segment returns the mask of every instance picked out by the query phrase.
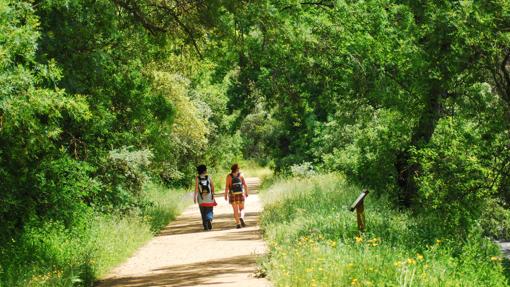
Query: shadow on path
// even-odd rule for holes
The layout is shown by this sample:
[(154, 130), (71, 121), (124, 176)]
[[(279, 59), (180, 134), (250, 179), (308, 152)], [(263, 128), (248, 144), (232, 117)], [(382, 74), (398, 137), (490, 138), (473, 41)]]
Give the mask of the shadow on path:
[[(190, 216), (182, 216), (180, 217), (170, 225), (161, 230), (157, 236), (166, 236), (186, 234), (197, 233), (204, 232), (203, 229), (200, 218), (195, 215)], [(213, 231), (219, 231), (226, 230), (235, 229), (235, 222), (232, 214), (219, 214), (214, 216), (213, 225)], [(252, 226), (256, 226), (260, 213), (258, 212), (245, 212), (245, 221), (248, 227)]]
[[(257, 263), (255, 257), (250, 255), (225, 258), (218, 260), (214, 260), (174, 266), (153, 270), (155, 273), (145, 276), (140, 276), (117, 278), (107, 279), (99, 282), (103, 287), (114, 286), (138, 287), (159, 286), (185, 286), (208, 285), (215, 285), (229, 283), (233, 282), (218, 281), (214, 281), (214, 277), (227, 274), (238, 274), (247, 272), (249, 265)], [(197, 274), (203, 274), (203, 276), (197, 276)]]

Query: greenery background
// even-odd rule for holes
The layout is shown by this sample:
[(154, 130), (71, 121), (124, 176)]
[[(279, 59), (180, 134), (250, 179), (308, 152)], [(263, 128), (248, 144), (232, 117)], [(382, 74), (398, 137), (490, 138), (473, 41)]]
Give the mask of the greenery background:
[[(379, 209), (404, 218), (428, 234), (424, 238), (442, 238), (458, 244), (445, 258), (466, 258), (462, 248), (475, 248), (469, 238), (510, 238), (510, 158), (510, 2), (503, 0), (476, 1), (338, 0), (299, 1), (288, 0), (234, 1), (72, 0), (0, 0), (0, 286), (42, 285), (87, 285), (156, 231), (177, 213), (183, 188), (188, 187), (197, 164), (206, 162), (213, 174), (222, 174), (235, 160), (250, 159), (272, 168), (277, 175), (315, 176), (327, 173), (341, 174), (346, 186), (370, 188), (373, 197), (386, 203)], [(98, 247), (102, 242), (122, 235), (133, 237), (133, 246), (121, 250)], [(503, 270), (487, 271), (500, 284)], [(482, 271), (473, 274), (473, 282), (486, 282)], [(113, 233), (106, 232), (112, 225), (119, 225)], [(407, 239), (388, 241), (404, 245)]]

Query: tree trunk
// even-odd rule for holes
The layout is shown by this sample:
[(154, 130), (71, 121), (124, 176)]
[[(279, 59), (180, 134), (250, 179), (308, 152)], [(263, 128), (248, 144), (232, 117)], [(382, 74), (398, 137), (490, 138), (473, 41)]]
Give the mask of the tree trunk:
[(400, 189), (399, 196), (399, 203), (406, 207), (411, 207), (415, 201), (418, 191), (416, 182), (416, 178), (419, 174), (420, 168), (419, 164), (412, 161), (410, 152), (410, 148), (413, 147), (419, 148), (429, 143), (431, 139), (441, 115), (440, 113), (441, 107), (440, 102), (442, 95), (446, 94), (441, 87), (439, 81), (433, 82), (429, 93), (426, 99), (425, 106), (420, 117), (417, 125), (413, 131), (409, 148), (398, 153), (395, 164), (398, 174), (397, 183)]

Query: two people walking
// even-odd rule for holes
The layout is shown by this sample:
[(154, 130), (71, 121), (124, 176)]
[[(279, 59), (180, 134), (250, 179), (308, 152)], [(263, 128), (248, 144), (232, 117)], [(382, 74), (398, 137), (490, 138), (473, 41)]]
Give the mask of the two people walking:
[[(246, 227), (244, 219), (244, 204), (249, 192), (248, 187), (243, 176), (241, 175), (238, 163), (231, 166), (231, 173), (228, 174), (226, 180), (224, 196), (225, 200), (228, 200), (232, 207), (233, 211), (236, 228)], [(207, 173), (207, 169), (205, 165), (201, 165), (197, 167), (198, 176), (195, 179), (195, 185), (194, 202), (199, 204), (204, 230), (212, 230), (213, 212), (213, 207), (217, 205), (214, 195), (214, 186), (210, 177)]]

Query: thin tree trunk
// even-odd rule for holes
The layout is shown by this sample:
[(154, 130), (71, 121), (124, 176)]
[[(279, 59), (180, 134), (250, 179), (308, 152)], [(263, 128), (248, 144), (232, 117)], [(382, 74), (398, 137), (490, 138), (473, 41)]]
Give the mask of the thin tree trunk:
[[(439, 119), (441, 115), (440, 111), (441, 109), (440, 100), (445, 93), (437, 81), (433, 83), (426, 101), (426, 105), (412, 134), (410, 147), (414, 147), (419, 148), (429, 143), (433, 135)], [(399, 200), (402, 205), (406, 207), (411, 207), (415, 201), (418, 191), (416, 182), (416, 178), (419, 174), (420, 170), (419, 164), (412, 161), (410, 152), (410, 148), (398, 153), (395, 164), (398, 174), (397, 183), (400, 189), (399, 196)]]

